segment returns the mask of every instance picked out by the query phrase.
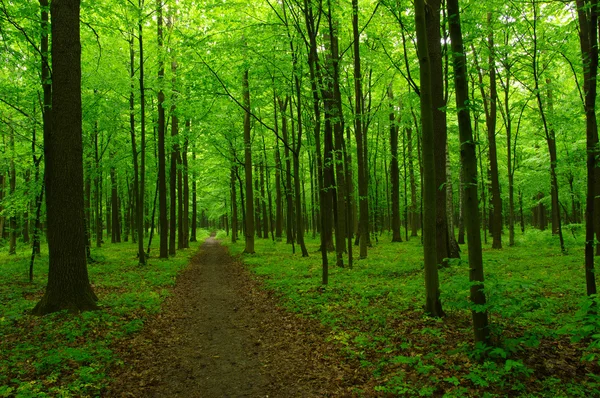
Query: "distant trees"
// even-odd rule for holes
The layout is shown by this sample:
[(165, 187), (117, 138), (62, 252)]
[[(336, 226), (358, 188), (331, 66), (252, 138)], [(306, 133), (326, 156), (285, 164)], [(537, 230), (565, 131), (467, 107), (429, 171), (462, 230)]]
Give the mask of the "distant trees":
[[(469, 262), (477, 265), (475, 230), (491, 231), (493, 248), (502, 248), (503, 227), (507, 229), (509, 246), (520, 244), (515, 224), (543, 229), (551, 220), (559, 247), (567, 248), (570, 236), (562, 237), (562, 226), (567, 224), (575, 237), (586, 212), (586, 269), (590, 293), (594, 291), (593, 248), (600, 233), (598, 207), (597, 129), (594, 112), (597, 29), (597, 1), (577, 0), (578, 34), (566, 24), (552, 24), (554, 17), (567, 22), (572, 16), (561, 5), (531, 0), (525, 8), (510, 3), (485, 5), (466, 1), (460, 11), (475, 23), (462, 28), (469, 57), (453, 61), (453, 20), (441, 1), (417, 3), (423, 26), (402, 1), (261, 1), (242, 13), (246, 3), (207, 2), (201, 11), (189, 0), (149, 2), (139, 1), (86, 5), (83, 19), (90, 22), (82, 31), (82, 139), (84, 210), (89, 241), (100, 247), (106, 240), (136, 242), (139, 263), (151, 257), (152, 239), (157, 230), (161, 259), (175, 254), (194, 240), (196, 227), (227, 229), (233, 241), (245, 236), (246, 252), (253, 253), (255, 239), (285, 240), (298, 255), (309, 256), (308, 237), (321, 238), (322, 282), (327, 283), (332, 252), (338, 267), (353, 266), (354, 249), (363, 260), (380, 239), (398, 241), (423, 237), (429, 314), (442, 315), (437, 265), (450, 266), (460, 250), (454, 239), (456, 225), (460, 243), (467, 229)], [(0, 67), (0, 196), (0, 239), (10, 253), (31, 242), (34, 254), (51, 222), (41, 204), (45, 168), (40, 151), (47, 143), (35, 138), (36, 129), (50, 136), (52, 63), (48, 56), (48, 2), (20, 7), (10, 2), (1, 3), (2, 39), (6, 46), (6, 63)], [(453, 62), (463, 61), (465, 82), (453, 80)], [(449, 100), (458, 92), (468, 104)], [(573, 115), (585, 107), (586, 122)], [(472, 140), (465, 131), (470, 116)], [(483, 282), (483, 274), (471, 276), (476, 283)], [(479, 213), (475, 224), (473, 205)]]

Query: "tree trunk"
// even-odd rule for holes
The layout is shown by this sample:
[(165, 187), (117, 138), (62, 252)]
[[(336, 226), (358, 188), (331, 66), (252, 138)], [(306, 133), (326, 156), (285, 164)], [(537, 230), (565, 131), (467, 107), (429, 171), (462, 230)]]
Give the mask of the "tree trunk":
[(51, 8), (53, 45), (52, 46), (53, 72), (52, 87), (52, 134), (44, 137), (45, 155), (45, 170), (49, 260), (48, 282), (44, 296), (31, 312), (36, 315), (42, 315), (66, 309), (73, 312), (97, 309), (97, 299), (90, 285), (87, 269), (85, 250), (83, 180), (83, 157), (81, 91), (81, 50), (79, 24), (80, 4), (79, 0), (52, 1)]
[(431, 69), (425, 18), (425, 5), (424, 0), (415, 0), (415, 21), (420, 72), (420, 90), (423, 172), (423, 236), (425, 275), (426, 298), (425, 311), (432, 316), (437, 317), (444, 316), (440, 299), (436, 239), (436, 190), (434, 148), (434, 129), (432, 111)]
[(252, 152), (251, 141), (250, 110), (249, 74), (248, 70), (245, 70), (243, 77), (243, 104), (245, 108), (244, 121), (244, 135), (245, 161), (244, 165), (245, 171), (246, 210), (245, 213), (245, 248), (244, 252), (248, 254), (255, 254), (254, 243), (254, 235), (255, 231), (254, 218), (254, 195), (252, 183), (253, 182), (252, 171)]
[(489, 80), (490, 87), (489, 96), (486, 95), (483, 82), (483, 75), (475, 54), (475, 61), (479, 78), (479, 85), (483, 101), (486, 117), (486, 123), (488, 139), (488, 152), (490, 172), (491, 190), (490, 223), (493, 241), (492, 248), (501, 250), (502, 246), (501, 240), (502, 234), (502, 204), (500, 194), (496, 141), (495, 137), (496, 133), (497, 109), (497, 92), (494, 43), (493, 33), (492, 18), (491, 13), (488, 11), (487, 18), (489, 32), (488, 36), (489, 58)]
[(473, 138), (469, 110), (468, 83), (466, 75), (466, 58), (463, 45), (459, 11), (458, 0), (447, 0), (451, 46), (453, 57), (454, 79), (456, 94), (456, 104), (458, 116), (461, 156), (463, 189), (465, 205), (465, 221), (469, 245), (468, 258), (470, 271), (469, 275), (471, 284), (470, 293), (472, 303), (480, 308), (472, 310), (475, 342), (489, 343), (489, 331), (487, 310), (485, 306), (486, 302), (484, 291), (484, 279), (477, 190), (477, 163), (475, 147), (476, 143)]
[[(11, 131), (9, 139), (9, 143), (11, 156), (9, 164), (9, 186), (11, 198), (15, 198), (16, 184), (15, 152), (14, 136), (14, 132), (11, 128)], [(9, 255), (16, 255), (17, 220), (15, 206), (13, 205), (10, 212), (9, 221)]]
[[(586, 1), (582, 0), (577, 0), (578, 16), (580, 31), (580, 43), (584, 69), (584, 81), (586, 124), (587, 158), (587, 177), (586, 210), (585, 216), (586, 224), (585, 263), (586, 287), (587, 296), (595, 295), (597, 291), (594, 264), (594, 235), (595, 223), (594, 219), (598, 219), (597, 201), (595, 197), (598, 193), (596, 189), (598, 184), (595, 180), (599, 177), (597, 156), (598, 152), (598, 129), (595, 109), (596, 109), (598, 60), (598, 5), (597, 0)], [(591, 7), (586, 8), (587, 4)]]
[(446, 192), (445, 187), (447, 183), (446, 168), (447, 120), (446, 122), (443, 70), (442, 63), (440, 6), (442, 0), (429, 0), (425, 8), (427, 33), (427, 40), (431, 72), (431, 92), (433, 124), (435, 175), (435, 197), (436, 241), (437, 263), (441, 265), (447, 265), (447, 260), (450, 256), (450, 252), (447, 219), (446, 202)]
[(391, 157), (390, 168), (391, 192), (392, 203), (391, 206), (391, 218), (392, 242), (402, 242), (400, 226), (400, 190), (399, 173), (398, 150), (398, 126), (396, 125), (394, 107), (394, 98), (391, 84), (388, 88), (388, 95), (390, 102), (389, 106), (390, 108), (389, 118), (390, 124), (390, 141)]
[(231, 166), (230, 181), (231, 202), (232, 210), (232, 217), (231, 224), (232, 228), (231, 241), (232, 243), (236, 243), (237, 239), (238, 226), (237, 221), (238, 223), (237, 197), (236, 192), (235, 169), (235, 166)]
[[(169, 230), (167, 214), (167, 199), (166, 176), (166, 162), (165, 139), (165, 111), (164, 106), (165, 96), (162, 87), (164, 79), (164, 62), (161, 55), (159, 55), (158, 81), (159, 82), (158, 101), (158, 119), (157, 123), (158, 141), (158, 163), (159, 207), (160, 245), (160, 258), (168, 258), (168, 250)], [(156, 0), (158, 13), (157, 17), (159, 54), (163, 53), (163, 17), (162, 0)]]
[(352, 21), (353, 29), (354, 69), (355, 121), (354, 119), (357, 148), (357, 160), (358, 172), (359, 218), (359, 256), (361, 260), (367, 258), (367, 248), (370, 241), (369, 232), (369, 214), (368, 191), (367, 151), (366, 142), (363, 129), (363, 98), (360, 53), (360, 36), (358, 22), (358, 0), (352, 0), (353, 17)]
[(189, 146), (190, 122), (188, 119), (186, 122), (186, 132), (187, 134), (184, 143), (184, 147), (182, 153), (182, 162), (183, 184), (183, 199), (182, 197), (183, 211), (182, 232), (183, 238), (183, 248), (190, 248), (189, 244), (190, 240), (189, 235), (189, 202), (190, 198), (189, 179), (188, 157), (187, 155)]
[(419, 220), (419, 216), (417, 210), (417, 205), (416, 182), (414, 171), (413, 141), (412, 132), (412, 128), (408, 127), (406, 130), (406, 136), (408, 151), (408, 164), (410, 183), (410, 188), (411, 200), (409, 214), (410, 218), (411, 230), (411, 237), (418, 237)]

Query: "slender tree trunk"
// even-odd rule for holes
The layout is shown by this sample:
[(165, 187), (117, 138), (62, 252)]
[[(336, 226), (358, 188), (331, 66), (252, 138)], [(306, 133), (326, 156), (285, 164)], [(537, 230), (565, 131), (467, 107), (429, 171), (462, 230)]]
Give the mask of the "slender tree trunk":
[(235, 166), (231, 166), (230, 187), (231, 194), (232, 216), (232, 220), (231, 224), (232, 226), (232, 230), (231, 239), (232, 243), (236, 243), (237, 239), (238, 226), (237, 224), (238, 220), (237, 199), (236, 191), (235, 170)]
[[(15, 155), (14, 132), (11, 128), (11, 132), (9, 138), (9, 143), (10, 151), (11, 155), (9, 165), (9, 184), (10, 194), (12, 198), (14, 198), (16, 189), (16, 178)], [(9, 221), (9, 255), (16, 255), (17, 222), (16, 211), (13, 206), (10, 212)]]
[(182, 233), (183, 237), (183, 248), (189, 248), (190, 237), (189, 236), (189, 203), (190, 199), (189, 178), (188, 155), (189, 141), (189, 137), (191, 125), (189, 119), (186, 122), (186, 136), (182, 153), (182, 161), (183, 183), (183, 199), (182, 197), (183, 211)]
[(476, 145), (473, 139), (469, 109), (468, 84), (466, 68), (466, 58), (462, 38), (458, 0), (447, 0), (453, 65), (454, 69), (454, 79), (456, 94), (456, 104), (458, 116), (461, 155), (463, 190), (465, 205), (465, 220), (469, 245), (468, 258), (470, 271), (469, 275), (471, 284), (470, 293), (472, 303), (480, 308), (472, 310), (475, 341), (487, 344), (489, 340), (488, 314), (485, 308), (486, 300), (484, 292), (484, 276), (479, 218), (477, 185), (477, 163), (475, 147)]
[(363, 98), (361, 68), (360, 55), (360, 36), (358, 22), (358, 0), (352, 0), (353, 20), (352, 18), (353, 32), (354, 66), (355, 124), (355, 131), (357, 147), (358, 184), (359, 206), (360, 210), (359, 215), (359, 255), (361, 260), (367, 258), (367, 248), (370, 240), (369, 233), (369, 214), (368, 191), (367, 151), (363, 128)]
[[(191, 229), (190, 242), (197, 242), (197, 183), (195, 174), (192, 173), (192, 206), (191, 225)], [(196, 161), (195, 160), (196, 156), (194, 149), (194, 145), (192, 145), (192, 162)], [(237, 234), (236, 237), (237, 240)]]
[(418, 237), (419, 217), (417, 210), (417, 204), (416, 181), (414, 171), (413, 141), (412, 132), (412, 128), (408, 127), (406, 130), (406, 136), (408, 151), (408, 164), (410, 183), (410, 188), (411, 200), (409, 213), (410, 217), (411, 231), (411, 237)]
[(398, 126), (396, 125), (394, 107), (394, 98), (391, 84), (388, 88), (388, 95), (390, 102), (389, 106), (390, 108), (389, 118), (390, 124), (390, 140), (391, 156), (390, 169), (391, 189), (392, 203), (391, 208), (392, 242), (402, 242), (401, 234), (400, 215), (400, 190), (399, 173), (398, 150)]
[(500, 192), (496, 142), (497, 100), (497, 85), (496, 80), (495, 57), (494, 41), (492, 19), (492, 14), (488, 11), (487, 18), (489, 32), (488, 36), (489, 58), (489, 85), (490, 83), (489, 97), (485, 92), (483, 81), (483, 75), (475, 55), (475, 59), (479, 80), (479, 84), (483, 100), (486, 117), (486, 123), (488, 139), (488, 152), (490, 172), (491, 190), (491, 198), (490, 219), (492, 236), (493, 240), (492, 244), (492, 248), (501, 250), (502, 246), (501, 240), (502, 234), (502, 204)]
[(165, 111), (164, 106), (165, 96), (162, 87), (164, 83), (164, 62), (160, 54), (163, 52), (163, 17), (162, 0), (157, 0), (157, 10), (158, 41), (159, 53), (158, 81), (159, 86), (158, 97), (158, 119), (157, 123), (158, 141), (158, 167), (159, 215), (160, 237), (160, 258), (168, 258), (168, 249), (169, 229), (167, 215), (167, 199), (166, 176), (166, 162), (165, 139)]
[[(275, 207), (276, 207), (275, 214), (275, 236), (279, 241), (282, 237), (283, 223), (283, 208), (282, 185), (282, 179), (281, 172), (283, 168), (281, 158), (281, 154), (278, 140), (276, 140), (275, 161), (275, 188), (276, 192)], [(276, 96), (274, 93), (274, 119), (276, 136), (279, 137), (278, 105)]]
[(144, 208), (143, 204), (144, 200), (143, 193), (140, 189), (138, 155), (137, 145), (136, 145), (134, 108), (135, 100), (134, 90), (135, 68), (134, 62), (135, 58), (134, 49), (134, 38), (132, 32), (130, 40), (130, 67), (131, 89), (129, 101), (130, 111), (130, 131), (132, 148), (134, 177), (133, 186), (133, 199), (135, 202), (135, 215), (137, 231), (138, 255), (138, 261), (140, 265), (146, 265), (146, 258), (144, 250), (144, 227), (143, 223), (144, 215)]
[(248, 254), (255, 254), (254, 243), (254, 235), (255, 231), (254, 218), (254, 195), (252, 183), (253, 182), (252, 171), (252, 153), (250, 117), (250, 109), (249, 74), (248, 70), (245, 69), (242, 82), (243, 84), (243, 104), (245, 108), (244, 127), (245, 165), (244, 163), (245, 173), (246, 207), (245, 214), (245, 248), (244, 252)]

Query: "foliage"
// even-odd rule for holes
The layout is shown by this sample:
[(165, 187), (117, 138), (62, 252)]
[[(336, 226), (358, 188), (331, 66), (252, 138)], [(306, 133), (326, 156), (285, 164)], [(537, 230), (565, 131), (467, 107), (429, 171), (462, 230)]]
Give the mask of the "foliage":
[[(492, 326), (493, 346), (473, 346), (469, 299), (468, 264), (462, 260), (440, 270), (442, 298), (447, 317), (439, 321), (422, 315), (423, 292), (422, 285), (422, 247), (418, 238), (402, 243), (389, 243), (390, 237), (383, 235), (370, 251), (369, 258), (355, 263), (354, 269), (332, 268), (328, 287), (320, 287), (320, 262), (316, 255), (306, 258), (291, 254), (291, 246), (268, 240), (257, 240), (257, 255), (241, 255), (244, 243), (227, 244), (269, 288), (278, 294), (286, 308), (303, 316), (317, 319), (330, 328), (330, 338), (348, 358), (355, 358), (372, 371), (374, 379), (371, 394), (382, 393), (404, 396), (437, 396), (443, 393), (450, 397), (473, 396), (591, 396), (600, 393), (600, 385), (592, 374), (600, 369), (595, 362), (580, 362), (587, 351), (585, 342), (570, 342), (561, 331), (567, 325), (578, 322), (581, 293), (585, 287), (579, 256), (575, 254), (558, 255), (549, 232), (530, 231), (517, 237), (517, 246), (500, 251), (484, 248), (487, 304)], [(309, 251), (314, 254), (318, 246), (318, 241), (308, 239)], [(571, 239), (568, 243), (573, 246), (582, 243)]]
[(178, 256), (165, 261), (154, 258), (157, 248), (153, 246), (153, 256), (146, 267), (140, 267), (135, 257), (136, 247), (127, 243), (107, 245), (100, 249), (92, 249), (92, 257), (99, 262), (89, 266), (90, 279), (101, 306), (100, 311), (86, 312), (76, 316), (62, 312), (43, 317), (32, 317), (29, 312), (43, 293), (47, 276), (47, 255), (42, 255), (36, 262), (37, 276), (32, 284), (26, 283), (28, 264), (28, 256), (9, 257), (4, 252), (0, 256), (0, 265), (3, 277), (0, 287), (0, 389), (0, 397), (99, 396), (109, 381), (106, 375), (108, 367), (120, 365), (120, 353), (113, 350), (117, 340), (130, 338), (142, 328), (148, 316), (159, 311), (162, 302), (174, 284), (177, 275), (187, 264), (189, 258), (208, 235), (207, 230), (199, 230), (198, 236), (199, 242), (192, 244), (190, 249), (181, 251)]

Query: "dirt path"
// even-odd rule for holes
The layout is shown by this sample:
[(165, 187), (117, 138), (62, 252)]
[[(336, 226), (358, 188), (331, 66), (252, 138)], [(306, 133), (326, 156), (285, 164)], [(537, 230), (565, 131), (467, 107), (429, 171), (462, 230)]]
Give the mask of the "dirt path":
[(281, 309), (272, 293), (266, 291), (214, 238), (209, 238), (192, 260), (189, 268), (180, 275), (172, 295), (163, 306), (163, 311), (147, 323), (143, 332), (127, 343), (125, 363), (113, 376), (116, 381), (108, 388), (107, 396), (164, 397), (295, 397), (353, 396), (353, 386), (365, 384), (368, 376), (357, 366), (345, 366), (336, 348), (325, 342), (330, 332), (318, 323), (300, 318)]

